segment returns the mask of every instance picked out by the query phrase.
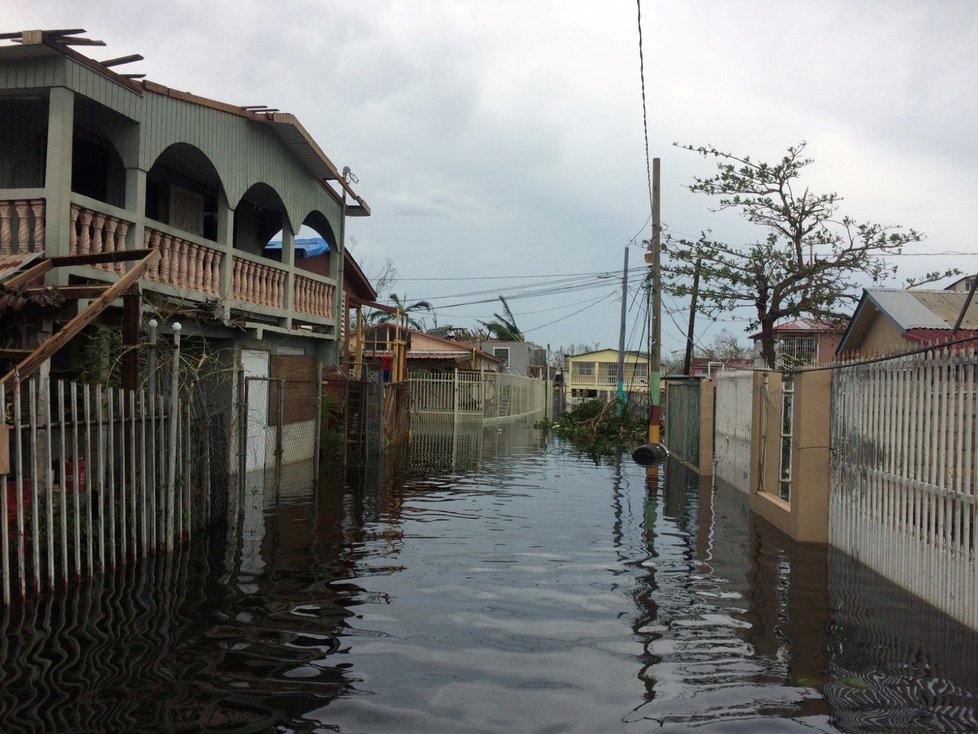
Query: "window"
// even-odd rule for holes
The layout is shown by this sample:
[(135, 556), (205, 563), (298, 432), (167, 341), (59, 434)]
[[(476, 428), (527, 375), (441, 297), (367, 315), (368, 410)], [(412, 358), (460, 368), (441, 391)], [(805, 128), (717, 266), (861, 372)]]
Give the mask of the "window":
[(591, 362), (575, 362), (572, 363), (572, 375), (575, 377), (590, 377), (594, 375), (594, 371), (595, 363)]
[(791, 334), (779, 337), (776, 346), (776, 358), (779, 366), (810, 365), (816, 363), (817, 353), (817, 335), (811, 334)]
[(649, 372), (648, 369), (648, 365), (644, 363), (635, 363), (634, 366), (634, 371), (633, 373), (635, 378), (640, 379), (647, 380)]
[(503, 367), (508, 367), (509, 365), (510, 349), (507, 347), (493, 347), (493, 355), (499, 359), (503, 360)]
[(617, 363), (602, 363), (602, 369), (601, 384), (606, 385), (616, 385), (617, 383), (618, 368)]

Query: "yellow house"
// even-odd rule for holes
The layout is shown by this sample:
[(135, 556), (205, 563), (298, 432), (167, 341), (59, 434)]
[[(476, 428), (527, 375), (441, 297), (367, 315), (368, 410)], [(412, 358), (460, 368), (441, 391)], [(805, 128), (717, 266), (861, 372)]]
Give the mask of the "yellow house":
[[(613, 400), (616, 394), (619, 351), (612, 349), (605, 349), (565, 357), (563, 376), (563, 389), (566, 408), (571, 408), (583, 401), (598, 398), (605, 400)], [(641, 396), (644, 401), (648, 399), (649, 356), (638, 352), (626, 351), (624, 357), (624, 390), (632, 397)]]

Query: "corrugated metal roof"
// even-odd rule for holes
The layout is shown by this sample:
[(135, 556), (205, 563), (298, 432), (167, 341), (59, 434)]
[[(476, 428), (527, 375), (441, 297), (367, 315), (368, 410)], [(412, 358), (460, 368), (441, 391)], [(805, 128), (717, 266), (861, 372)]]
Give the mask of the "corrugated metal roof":
[[(866, 293), (878, 310), (886, 314), (898, 327), (902, 331), (914, 328), (948, 328), (949, 324), (944, 319), (929, 308), (916, 297), (925, 292), (896, 289), (867, 289)], [(959, 304), (959, 309), (963, 303), (963, 299)]]

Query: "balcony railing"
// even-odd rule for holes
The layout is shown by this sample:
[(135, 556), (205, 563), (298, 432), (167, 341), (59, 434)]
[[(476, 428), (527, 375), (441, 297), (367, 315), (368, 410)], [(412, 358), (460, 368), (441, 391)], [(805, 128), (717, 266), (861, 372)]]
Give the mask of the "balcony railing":
[[(146, 221), (140, 243), (133, 241), (138, 222), (134, 213), (73, 193), (70, 206), (69, 255), (80, 255), (121, 252), (138, 247), (160, 250), (161, 258), (144, 276), (146, 281), (213, 297), (225, 296), (233, 300), (284, 311), (290, 299), (292, 312), (300, 319), (309, 319), (311, 323), (335, 317), (336, 281), (315, 274), (293, 275), (291, 299), (287, 298), (288, 270), (265, 262), (258, 256), (236, 250), (232, 254), (206, 244), (190, 233), (179, 233), (167, 225)], [(34, 191), (22, 190), (15, 194), (18, 198), (0, 199), (0, 255), (42, 253), (45, 249), (46, 204), (44, 198), (26, 198)], [(85, 266), (116, 274), (125, 273), (125, 264), (120, 262)], [(221, 293), (222, 272), (226, 262), (231, 269), (230, 293)]]
[(220, 266), (223, 254), (218, 250), (190, 240), (147, 226), (144, 231), (144, 247), (161, 250), (161, 260), (145, 275), (148, 280), (171, 285), (180, 289), (197, 291), (216, 296), (220, 294)]
[[(75, 203), (71, 203), (71, 222), (69, 233), (69, 255), (83, 255), (126, 251), (127, 231), (133, 226), (133, 222)], [(124, 273), (124, 263), (101, 263), (92, 267), (111, 272)]]
[(22, 199), (0, 200), (0, 255), (43, 253), (45, 248), (45, 200), (40, 197), (30, 199)]
[(333, 284), (297, 274), (294, 281), (294, 298), (293, 307), (295, 311), (316, 316), (328, 318), (332, 317), (335, 287)]
[(232, 298), (254, 304), (279, 308), (284, 308), (284, 286), (286, 275), (286, 271), (282, 269), (261, 263), (235, 255), (233, 259), (232, 288)]

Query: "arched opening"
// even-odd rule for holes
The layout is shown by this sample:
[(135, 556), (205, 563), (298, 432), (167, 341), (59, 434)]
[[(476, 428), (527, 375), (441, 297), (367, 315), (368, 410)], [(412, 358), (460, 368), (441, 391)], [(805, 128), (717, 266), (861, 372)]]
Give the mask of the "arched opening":
[(147, 176), (145, 212), (146, 217), (213, 241), (217, 240), (218, 205), (222, 189), (219, 175), (215, 167), (203, 152), (191, 145), (184, 143), (176, 143), (165, 149), (155, 161)]
[(272, 260), (281, 261), (281, 246), (277, 250), (266, 247), (287, 224), (287, 218), (284, 205), (276, 190), (264, 183), (256, 183), (244, 194), (235, 209), (234, 224), (234, 248), (250, 254), (266, 257)]
[(326, 217), (318, 211), (314, 210), (307, 215), (298, 234), (295, 239), (295, 268), (325, 276), (330, 276), (331, 255), (336, 252), (336, 237)]
[(126, 178), (125, 165), (114, 143), (108, 136), (107, 129), (121, 130), (127, 123), (123, 118), (89, 99), (76, 95), (72, 148), (71, 188), (73, 192), (121, 208), (125, 207)]

